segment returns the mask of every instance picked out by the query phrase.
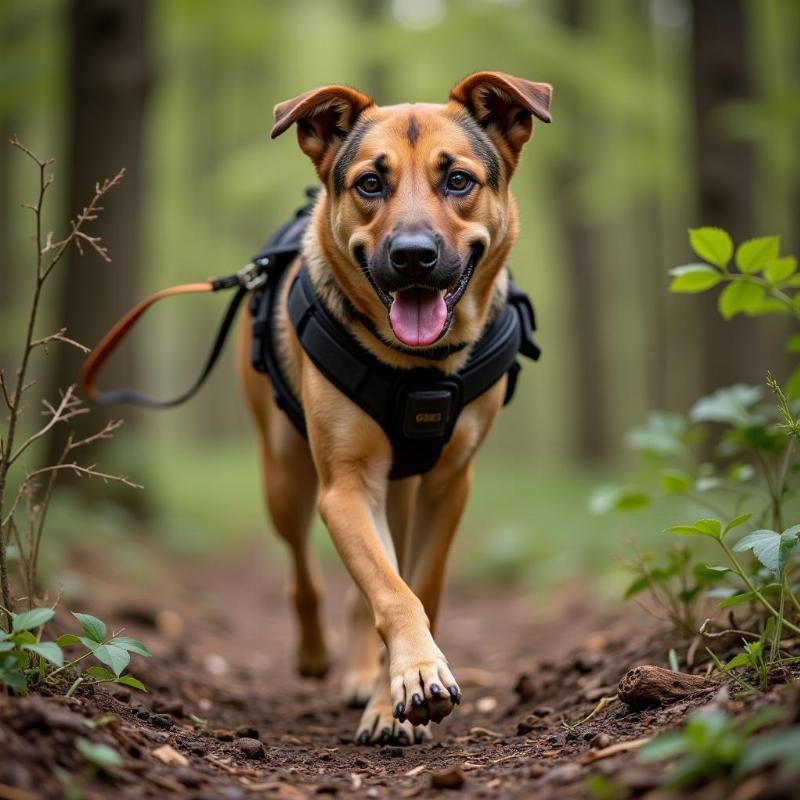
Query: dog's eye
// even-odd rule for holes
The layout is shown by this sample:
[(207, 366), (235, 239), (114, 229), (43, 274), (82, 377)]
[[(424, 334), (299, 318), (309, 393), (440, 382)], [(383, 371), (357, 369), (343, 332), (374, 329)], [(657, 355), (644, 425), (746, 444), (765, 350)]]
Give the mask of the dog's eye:
[(474, 184), (474, 180), (467, 172), (460, 170), (454, 170), (448, 177), (446, 185), (448, 191), (452, 193), (463, 194), (470, 190)]
[(374, 196), (381, 193), (383, 190), (383, 183), (380, 177), (372, 172), (361, 177), (356, 183), (356, 187), (361, 194), (367, 196)]

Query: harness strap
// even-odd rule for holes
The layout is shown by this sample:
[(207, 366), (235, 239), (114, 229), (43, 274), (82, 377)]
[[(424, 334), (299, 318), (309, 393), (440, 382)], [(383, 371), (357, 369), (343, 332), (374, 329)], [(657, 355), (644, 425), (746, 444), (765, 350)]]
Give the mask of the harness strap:
[[(124, 315), (103, 338), (87, 359), (80, 372), (80, 384), (83, 391), (93, 402), (103, 405), (124, 403), (153, 408), (170, 408), (185, 402), (197, 392), (206, 380), (223, 349), (224, 343), (235, 317), (237, 310), (248, 290), (247, 281), (242, 278), (243, 272), (234, 275), (209, 280), (202, 283), (184, 284), (158, 291), (138, 304)], [(118, 389), (101, 391), (96, 388), (95, 381), (101, 368), (143, 314), (159, 300), (180, 294), (213, 292), (239, 286), (226, 311), (201, 374), (187, 390), (175, 398), (164, 400), (149, 398), (131, 389)]]

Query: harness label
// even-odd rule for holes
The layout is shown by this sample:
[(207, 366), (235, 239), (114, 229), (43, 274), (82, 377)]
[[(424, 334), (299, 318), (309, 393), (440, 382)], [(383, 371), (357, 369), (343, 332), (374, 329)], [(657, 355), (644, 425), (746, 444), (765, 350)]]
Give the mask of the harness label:
[(405, 400), (405, 407), (403, 411), (403, 434), (407, 437), (438, 437), (447, 433), (454, 404), (454, 388), (445, 387), (440, 389), (419, 389), (406, 391)]

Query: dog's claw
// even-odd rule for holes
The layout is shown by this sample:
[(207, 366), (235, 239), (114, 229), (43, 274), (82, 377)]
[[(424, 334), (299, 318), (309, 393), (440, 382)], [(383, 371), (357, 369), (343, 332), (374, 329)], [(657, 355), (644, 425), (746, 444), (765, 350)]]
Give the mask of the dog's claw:
[(360, 745), (366, 745), (369, 743), (370, 735), (369, 731), (365, 730), (358, 735), (357, 742)]
[(405, 707), (404, 703), (398, 703), (395, 709), (394, 715), (400, 722), (404, 722), (406, 720)]
[(432, 696), (436, 698), (440, 695), (441, 691), (441, 687), (437, 684), (430, 684), (429, 690)]
[(452, 701), (454, 705), (459, 705), (461, 702), (461, 694), (458, 686), (448, 686), (448, 691), (451, 697)]
[(414, 693), (411, 699), (411, 705), (415, 707), (419, 707), (423, 705), (423, 699), (421, 695), (417, 693)]

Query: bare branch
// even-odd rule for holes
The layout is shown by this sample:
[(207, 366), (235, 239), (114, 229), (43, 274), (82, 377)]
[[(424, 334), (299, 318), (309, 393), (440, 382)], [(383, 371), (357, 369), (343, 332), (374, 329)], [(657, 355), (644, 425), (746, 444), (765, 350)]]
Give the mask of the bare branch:
[(124, 420), (111, 420), (101, 430), (94, 434), (86, 437), (80, 440), (73, 440), (71, 435), (67, 443), (67, 453), (80, 448), (91, 444), (99, 440), (103, 440), (113, 438), (114, 433), (124, 424)]
[(75, 462), (69, 463), (57, 464), (35, 470), (27, 475), (29, 479), (45, 474), (57, 471), (70, 470), (79, 477), (84, 475), (101, 479), (104, 483), (113, 482), (118, 482), (135, 489), (142, 489), (143, 486), (132, 482), (127, 476), (121, 475), (114, 475), (101, 472), (96, 469), (96, 465), (84, 466), (80, 465)]
[(54, 341), (58, 341), (74, 347), (85, 353), (91, 352), (90, 348), (86, 347), (78, 342), (65, 336), (67, 328), (65, 327), (55, 333), (34, 341), (30, 344), (32, 348), (42, 346), (47, 354), (47, 344)]
[(43, 169), (47, 166), (54, 163), (55, 159), (49, 159), (45, 161), (40, 160), (30, 149), (23, 145), (16, 134), (14, 134), (9, 138), (9, 143), (16, 148), (20, 150), (36, 163), (39, 167)]
[(53, 427), (59, 423), (67, 421), (75, 417), (89, 412), (88, 408), (84, 407), (80, 398), (75, 395), (75, 385), (71, 385), (62, 395), (58, 406), (54, 408), (47, 400), (43, 401), (46, 411), (50, 416), (50, 420), (40, 429), (23, 442), (16, 451), (8, 459), (8, 466), (12, 465), (22, 454), (29, 447), (48, 433)]
[(0, 368), (0, 390), (2, 393), (3, 400), (10, 411), (14, 411), (14, 405), (8, 389), (4, 371)]

